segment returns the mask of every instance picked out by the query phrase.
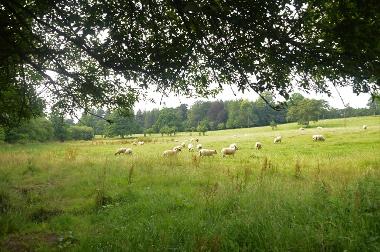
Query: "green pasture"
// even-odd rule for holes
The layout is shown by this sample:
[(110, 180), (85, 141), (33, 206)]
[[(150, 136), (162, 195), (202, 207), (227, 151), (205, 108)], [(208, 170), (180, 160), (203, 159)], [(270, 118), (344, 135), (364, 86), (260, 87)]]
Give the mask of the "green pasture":
[[(345, 251), (380, 251), (380, 116), (357, 118), (322, 120), (301, 131), (299, 125), (292, 123), (278, 126), (276, 130), (265, 127), (207, 132), (206, 137), (197, 134), (181, 133), (171, 137), (151, 136), (137, 136), (145, 141), (143, 146), (132, 146), (133, 139), (107, 139), (97, 138), (93, 141), (16, 145), (0, 144), (0, 251), (49, 251), (54, 250), (87, 251)], [(203, 147), (218, 150), (218, 156), (199, 158), (196, 152), (189, 152), (185, 149), (175, 158), (164, 158), (161, 153), (191, 138), (198, 138)], [(221, 157), (220, 149), (236, 142), (239, 148), (234, 157)], [(114, 156), (115, 151), (121, 147), (133, 148), (133, 155)], [(312, 142), (312, 134), (323, 134), (326, 142)], [(273, 144), (273, 138), (280, 134), (283, 139), (281, 144)], [(256, 141), (263, 143), (263, 149), (255, 150), (254, 146)], [(368, 125), (368, 129), (363, 131), (362, 124)]]

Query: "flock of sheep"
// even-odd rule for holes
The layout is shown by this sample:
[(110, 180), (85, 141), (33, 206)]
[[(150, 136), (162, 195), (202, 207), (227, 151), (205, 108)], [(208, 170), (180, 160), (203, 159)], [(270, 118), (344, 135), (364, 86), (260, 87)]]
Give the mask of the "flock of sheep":
[[(213, 149), (207, 149), (203, 148), (202, 144), (198, 143), (200, 139), (190, 139), (188, 145), (187, 143), (187, 148), (189, 152), (193, 152), (195, 144), (200, 156), (212, 156), (218, 153)], [(176, 146), (169, 150), (165, 150), (161, 156), (167, 157), (174, 156), (181, 151), (186, 146), (186, 142), (184, 142), (180, 145)], [(228, 147), (221, 149), (221, 153), (223, 157), (230, 155), (234, 156), (235, 152), (239, 149), (235, 142)], [(132, 148), (119, 148), (115, 154), (115, 155), (122, 154), (132, 154)], [(317, 134), (312, 136), (312, 141), (325, 141), (325, 137), (321, 134)], [(279, 135), (274, 138), (273, 142), (274, 144), (281, 143), (283, 137)], [(260, 150), (263, 146), (261, 142), (255, 142), (255, 149)], [(138, 142), (133, 142), (132, 145), (144, 145), (143, 140)], [(367, 129), (367, 125), (363, 125), (363, 129), (365, 130)], [(323, 127), (317, 127), (320, 131)], [(300, 128), (299, 130), (304, 130), (304, 128)]]

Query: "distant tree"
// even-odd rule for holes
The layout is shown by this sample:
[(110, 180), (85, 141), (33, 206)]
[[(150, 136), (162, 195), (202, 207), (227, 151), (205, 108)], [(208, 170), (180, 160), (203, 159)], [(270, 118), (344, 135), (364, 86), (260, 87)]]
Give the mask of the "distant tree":
[(199, 133), (200, 134), (206, 135), (205, 134), (208, 130), (208, 121), (206, 120), (204, 120), (200, 122), (197, 128), (197, 130)]
[(6, 130), (4, 140), (8, 142), (24, 142), (35, 141), (44, 142), (49, 141), (53, 139), (53, 128), (51, 122), (45, 118), (39, 117), (40, 118), (35, 118), (25, 121), (17, 127), (14, 127)]
[(191, 127), (197, 127), (201, 120), (207, 119), (207, 114), (209, 110), (211, 104), (210, 102), (206, 102), (198, 101), (194, 103), (188, 112), (188, 126)]
[(219, 130), (221, 130), (225, 129), (225, 124), (223, 123), (219, 123), (217, 126), (218, 131)]
[(277, 123), (276, 122), (272, 120), (270, 123), (270, 125), (273, 131), (274, 130), (277, 128)]
[(311, 121), (318, 121), (320, 116), (322, 112), (326, 107), (327, 103), (325, 101), (321, 100), (309, 99), (305, 98), (289, 108), (287, 116), (290, 121), (296, 121), (299, 123), (297, 124), (305, 125), (309, 125), (310, 120)]
[(68, 129), (69, 135), (71, 139), (76, 140), (90, 140), (94, 138), (94, 132), (93, 128), (85, 126), (70, 126)]
[(119, 136), (123, 138), (128, 135), (132, 135), (138, 131), (138, 127), (134, 119), (133, 113), (132, 110), (123, 111), (119, 110), (116, 110), (109, 115), (108, 119), (113, 122), (111, 124), (107, 126), (106, 131), (106, 135), (109, 136)]
[(145, 112), (144, 113), (144, 127), (145, 129), (152, 128), (154, 129), (154, 132), (158, 132), (159, 129), (158, 128), (153, 125), (155, 125), (160, 113), (161, 112), (157, 109), (153, 109), (153, 110)]
[(240, 116), (240, 101), (238, 100), (234, 100), (236, 101), (230, 101), (226, 102), (228, 117), (226, 124), (226, 128), (236, 128), (241, 127), (239, 118)]
[(136, 112), (135, 119), (137, 127), (137, 133), (139, 133), (143, 132), (145, 119), (144, 116), (143, 112), (140, 110), (139, 110)]
[(145, 130), (144, 133), (147, 134), (152, 135), (154, 132), (153, 128), (149, 128)]
[(49, 119), (51, 121), (53, 128), (53, 132), (54, 138), (62, 142), (68, 139), (69, 138), (67, 130), (68, 126), (65, 122), (64, 114), (61, 112), (60, 112), (58, 108), (54, 106), (50, 114)]
[(169, 135), (170, 129), (171, 131), (170, 127), (166, 126), (164, 126), (160, 128), (159, 133), (162, 135), (160, 136), (164, 136), (164, 134), (165, 134)]
[(181, 124), (180, 119), (179, 121), (178, 115), (176, 110), (172, 108), (165, 108), (161, 110), (160, 111), (159, 116), (154, 126), (155, 127), (158, 129), (160, 129), (165, 126), (170, 127), (176, 127), (178, 128)]
[(367, 105), (369, 108), (369, 109), (373, 115), (379, 115), (380, 113), (380, 92), (379, 94), (375, 94), (372, 98), (369, 99)]

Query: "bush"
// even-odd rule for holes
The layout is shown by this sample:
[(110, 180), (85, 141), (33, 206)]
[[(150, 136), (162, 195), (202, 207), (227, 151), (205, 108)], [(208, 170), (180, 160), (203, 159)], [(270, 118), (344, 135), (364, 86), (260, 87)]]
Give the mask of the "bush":
[(15, 142), (22, 143), (26, 143), (31, 141), (35, 141), (44, 142), (51, 140), (53, 137), (53, 128), (52, 123), (45, 118), (35, 118), (28, 121), (24, 122), (18, 127), (6, 130), (5, 133), (4, 138), (6, 142), (15, 143)]
[(93, 128), (85, 126), (72, 126), (68, 128), (70, 138), (74, 140), (90, 140), (94, 138), (94, 132)]
[(219, 130), (221, 130), (225, 129), (225, 124), (223, 123), (219, 123), (217, 126), (218, 131)]

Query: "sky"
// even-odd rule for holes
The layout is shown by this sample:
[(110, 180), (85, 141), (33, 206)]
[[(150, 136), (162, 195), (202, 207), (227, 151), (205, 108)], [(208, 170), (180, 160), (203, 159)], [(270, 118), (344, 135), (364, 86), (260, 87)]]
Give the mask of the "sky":
[[(164, 107), (177, 107), (181, 104), (186, 104), (190, 106), (198, 100), (205, 101), (225, 100), (247, 99), (251, 101), (257, 100), (258, 96), (254, 91), (241, 93), (235, 88), (226, 86), (223, 91), (214, 98), (189, 98), (182, 96), (171, 94), (167, 97), (162, 97), (161, 93), (156, 93), (152, 91), (148, 91), (147, 99), (139, 101), (134, 107), (134, 111), (140, 110), (144, 111), (148, 111), (156, 108), (160, 109)], [(332, 95), (329, 98), (327, 95), (311, 92), (308, 94), (304, 92), (296, 91), (308, 98), (319, 99), (323, 99), (327, 101), (332, 107), (339, 108), (344, 108), (343, 101), (346, 105), (348, 104), (352, 107), (357, 108), (361, 108), (366, 107), (367, 102), (370, 98), (370, 94), (363, 94), (357, 95), (352, 92), (352, 87), (339, 87), (338, 90), (340, 94), (333, 88), (331, 88)], [(156, 103), (153, 103), (148, 100), (149, 98), (153, 99)], [(235, 91), (232, 92), (231, 88)], [(341, 100), (340, 95), (343, 98)], [(235, 97), (234, 92), (236, 95)]]

